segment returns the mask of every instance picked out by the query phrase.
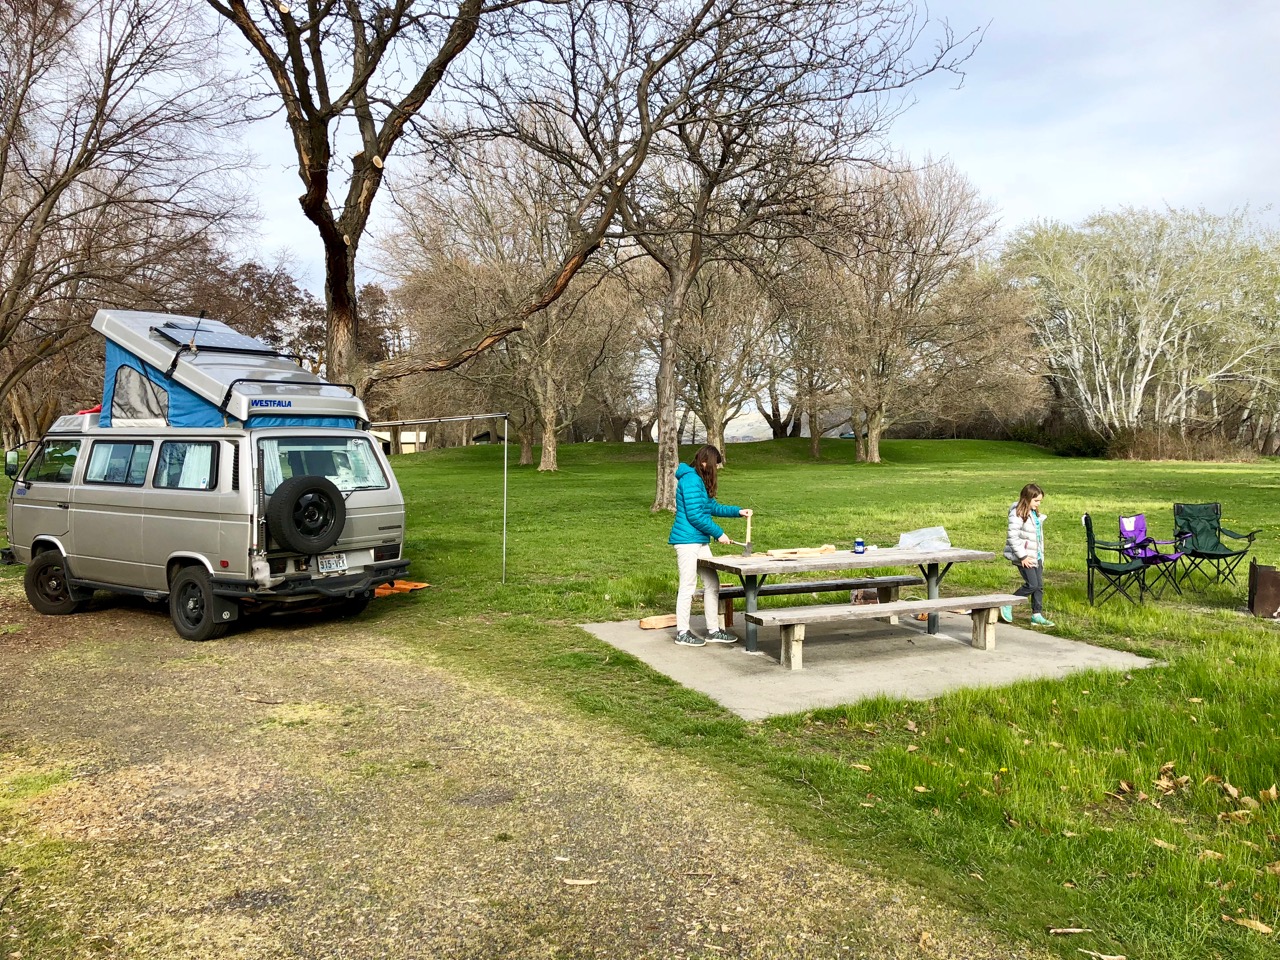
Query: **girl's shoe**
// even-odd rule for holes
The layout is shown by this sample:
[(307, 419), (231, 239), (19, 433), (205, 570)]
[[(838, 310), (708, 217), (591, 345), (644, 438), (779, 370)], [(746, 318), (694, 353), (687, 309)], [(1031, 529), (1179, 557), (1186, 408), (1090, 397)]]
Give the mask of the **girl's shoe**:
[(1053, 627), (1057, 624), (1049, 620), (1039, 613), (1034, 613), (1031, 618), (1031, 623), (1036, 626), (1047, 627)]
[(678, 633), (675, 639), (677, 645), (692, 647), (700, 647), (705, 645), (706, 641), (689, 631), (684, 631)]
[(738, 639), (736, 635), (723, 629), (709, 633), (706, 638), (706, 642), (731, 644), (736, 643)]
[(1012, 605), (1002, 605), (999, 609), (999, 618), (1001, 622), (1008, 624), (1013, 624), (1013, 610)]

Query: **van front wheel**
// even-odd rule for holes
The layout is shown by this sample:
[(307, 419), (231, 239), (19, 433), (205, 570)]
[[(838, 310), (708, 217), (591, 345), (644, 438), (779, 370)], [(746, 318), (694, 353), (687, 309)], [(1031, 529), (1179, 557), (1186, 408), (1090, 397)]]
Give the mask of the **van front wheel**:
[(226, 632), (228, 625), (214, 619), (213, 610), (214, 606), (209, 574), (202, 566), (188, 566), (180, 570), (172, 581), (169, 600), (171, 619), (177, 632), (182, 638), (193, 641), (204, 641), (218, 638)]
[(83, 607), (84, 601), (73, 598), (68, 580), (65, 560), (59, 551), (50, 548), (33, 556), (25, 571), (24, 584), (26, 595), (31, 606), (41, 614), (50, 615), (67, 615), (75, 613)]

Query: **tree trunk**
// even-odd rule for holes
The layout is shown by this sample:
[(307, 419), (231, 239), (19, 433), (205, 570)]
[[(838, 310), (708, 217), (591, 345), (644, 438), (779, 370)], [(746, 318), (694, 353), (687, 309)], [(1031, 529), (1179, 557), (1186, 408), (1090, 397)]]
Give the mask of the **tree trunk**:
[(539, 407), (538, 418), (542, 426), (541, 437), (542, 445), (540, 462), (538, 468), (539, 472), (557, 470), (558, 431), (558, 393), (555, 381), (548, 376), (542, 383), (538, 392)]
[(519, 429), (518, 434), (520, 449), (519, 466), (531, 466), (533, 462), (533, 445), (532, 432), (529, 426), (525, 425)]
[(557, 471), (557, 442), (556, 430), (553, 422), (544, 422), (542, 432), (542, 447), (540, 463), (538, 467), (538, 472), (549, 471)]
[(880, 442), (884, 426), (885, 412), (883, 406), (878, 406), (867, 411), (867, 462), (881, 463), (880, 448)]
[(630, 418), (611, 416), (602, 417), (602, 423), (604, 438), (607, 442), (624, 442), (626, 437), (626, 429), (630, 422)]
[(811, 458), (816, 460), (820, 458), (821, 428), (816, 393), (811, 392), (806, 399), (806, 415), (808, 422), (810, 436), (809, 451)]
[[(363, 394), (369, 385), (359, 379), (357, 343), (358, 334), (357, 289), (355, 272), (357, 248), (363, 228), (363, 220), (354, 228), (342, 226), (334, 217), (325, 192), (328, 186), (327, 170), (319, 176), (304, 180), (307, 190), (299, 200), (305, 216), (317, 227), (324, 248), (326, 281), (325, 286), (327, 325), (325, 378), (333, 382), (353, 384), (358, 394)], [(329, 164), (329, 145), (322, 142), (316, 146), (317, 160)]]
[(656, 493), (650, 512), (675, 511), (675, 472), (679, 459), (679, 436), (676, 419), (676, 403), (674, 345), (673, 340), (664, 323), (656, 385), (657, 428)]

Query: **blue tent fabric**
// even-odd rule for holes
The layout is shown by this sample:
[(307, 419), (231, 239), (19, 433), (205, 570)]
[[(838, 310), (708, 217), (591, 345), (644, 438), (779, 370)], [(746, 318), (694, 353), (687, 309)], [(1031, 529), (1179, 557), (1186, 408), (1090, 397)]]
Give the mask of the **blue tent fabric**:
[(356, 418), (309, 416), (253, 416), (246, 421), (245, 426), (250, 429), (272, 427), (332, 427), (350, 429), (357, 428)]
[(160, 370), (146, 363), (116, 343), (108, 341), (106, 345), (103, 402), (99, 425), (105, 427), (112, 426), (112, 410), (117, 372), (120, 367), (128, 367), (143, 374), (149, 381), (168, 394), (168, 425), (178, 427), (224, 427), (235, 421), (224, 414), (213, 404), (205, 400), (186, 387), (166, 377)]
[[(224, 413), (216, 406), (109, 339), (106, 344), (103, 398), (99, 426), (112, 427), (112, 410), (118, 370), (122, 367), (127, 367), (140, 373), (159, 389), (167, 394), (167, 425), (174, 427), (191, 427), (196, 428), (240, 426), (240, 421)], [(297, 416), (251, 416), (244, 426), (250, 428), (275, 427), (331, 427), (353, 429), (357, 427), (356, 419), (347, 417)]]

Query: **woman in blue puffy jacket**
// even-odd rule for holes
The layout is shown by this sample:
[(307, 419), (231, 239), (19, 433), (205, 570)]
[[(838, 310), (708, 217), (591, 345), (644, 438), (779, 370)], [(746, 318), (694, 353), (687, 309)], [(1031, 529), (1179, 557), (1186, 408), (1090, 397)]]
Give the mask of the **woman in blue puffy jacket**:
[(718, 471), (723, 467), (724, 457), (715, 446), (705, 445), (696, 452), (691, 464), (681, 464), (676, 471), (677, 488), (675, 517), (668, 541), (676, 550), (679, 579), (676, 617), (677, 634), (674, 642), (683, 646), (703, 646), (705, 642), (734, 643), (738, 639), (734, 634), (721, 628), (719, 616), (718, 576), (715, 571), (702, 570), (705, 621), (709, 632), (705, 641), (690, 630), (691, 607), (699, 575), (698, 558), (712, 556), (708, 541), (714, 539), (721, 543), (729, 543), (730, 539), (715, 521), (713, 517), (747, 517), (752, 515), (752, 510), (718, 504), (715, 498)]

